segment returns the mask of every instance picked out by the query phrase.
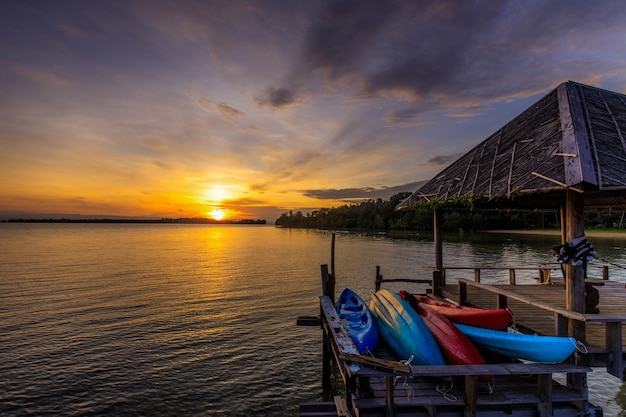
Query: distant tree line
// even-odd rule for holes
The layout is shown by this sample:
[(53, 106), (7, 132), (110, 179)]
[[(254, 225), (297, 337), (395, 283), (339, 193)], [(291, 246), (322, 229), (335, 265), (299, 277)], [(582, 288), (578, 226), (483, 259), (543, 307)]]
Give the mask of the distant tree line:
[(79, 219), (59, 218), (61, 219), (47, 218), (42, 219), (30, 218), (14, 218), (16, 219), (2, 220), (2, 222), (21, 223), (140, 223), (163, 224), (179, 223), (180, 224), (242, 224), (265, 225), (267, 220), (259, 219), (218, 220), (206, 218), (172, 218), (150, 219), (117, 219), (99, 218), (93, 219), (87, 218)]
[[(324, 208), (304, 214), (300, 211), (283, 213), (275, 222), (277, 226), (295, 228), (334, 229), (345, 230), (370, 230), (427, 231), (433, 229), (433, 205), (418, 205), (397, 211), (395, 207), (412, 193), (406, 192), (394, 195), (388, 200), (379, 199), (333, 208)], [(473, 231), (495, 229), (552, 229), (560, 227), (558, 211), (480, 210), (469, 208), (456, 209), (446, 208), (442, 210), (442, 229), (446, 231), (469, 230)], [(624, 215), (623, 211), (587, 212), (585, 216), (587, 228), (623, 228)]]

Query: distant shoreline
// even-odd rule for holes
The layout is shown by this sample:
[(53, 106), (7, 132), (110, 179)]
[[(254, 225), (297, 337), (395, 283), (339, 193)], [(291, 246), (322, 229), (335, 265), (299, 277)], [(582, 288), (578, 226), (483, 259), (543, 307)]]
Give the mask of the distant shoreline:
[(266, 220), (249, 219), (233, 220), (217, 220), (205, 218), (180, 218), (178, 219), (168, 218), (162, 219), (14, 219), (2, 220), (2, 222), (13, 223), (104, 223), (127, 224), (209, 224), (260, 225), (266, 225)]
[[(559, 230), (544, 230), (546, 229), (528, 230), (515, 229), (513, 230), (485, 230), (482, 232), (489, 233), (499, 233), (504, 234), (508, 233), (515, 234), (524, 234), (547, 235), (560, 235), (561, 231)], [(606, 231), (602, 230), (598, 231), (590, 230), (585, 230), (585, 235), (591, 237), (606, 237), (621, 238), (626, 239), (626, 230), (616, 230), (614, 231)]]

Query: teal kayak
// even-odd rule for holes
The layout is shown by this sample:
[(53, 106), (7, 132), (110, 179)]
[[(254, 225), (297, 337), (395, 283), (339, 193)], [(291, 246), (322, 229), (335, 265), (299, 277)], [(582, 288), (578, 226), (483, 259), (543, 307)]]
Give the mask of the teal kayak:
[(564, 337), (510, 333), (506, 331), (493, 330), (460, 324), (456, 325), (472, 342), (478, 348), (505, 356), (537, 362), (546, 362), (553, 363), (560, 362), (566, 359), (575, 351), (577, 344), (576, 339), (569, 337)]
[(336, 309), (359, 353), (373, 352), (378, 342), (378, 328), (368, 307), (361, 297), (349, 288), (345, 288), (339, 297), (336, 304)]
[(438, 345), (430, 331), (418, 314), (407, 302), (401, 299), (399, 295), (384, 289), (373, 294), (370, 304), (370, 309), (377, 323), (380, 334), (395, 355), (402, 360), (408, 360), (412, 357), (411, 365), (441, 365), (445, 364), (443, 357)]

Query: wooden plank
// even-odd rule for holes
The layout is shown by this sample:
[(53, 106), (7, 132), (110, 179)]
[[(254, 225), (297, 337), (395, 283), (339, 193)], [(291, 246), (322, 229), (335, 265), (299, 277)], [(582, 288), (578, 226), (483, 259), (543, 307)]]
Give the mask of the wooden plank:
[(332, 329), (331, 334), (340, 353), (345, 353), (358, 354), (358, 351), (347, 331), (344, 327), (336, 310), (330, 298), (326, 296), (321, 296), (321, 305), (325, 320)]
[[(339, 354), (339, 359), (376, 369), (391, 373), (395, 375), (404, 375), (408, 376), (412, 374), (411, 366), (399, 361), (393, 361), (356, 354), (346, 353)], [(364, 373), (360, 371), (360, 375)]]
[(319, 316), (299, 316), (296, 323), (299, 326), (319, 326), (321, 325), (321, 321)]
[[(544, 302), (535, 298), (531, 298), (521, 294), (516, 290), (522, 287), (536, 287), (531, 285), (521, 286), (513, 286), (493, 285), (483, 284), (462, 278), (458, 278), (458, 283), (467, 286), (472, 286), (502, 296), (522, 302), (531, 306), (537, 307), (544, 310), (559, 314), (569, 319), (577, 320), (583, 322), (589, 322), (602, 323), (618, 321), (626, 322), (626, 313), (609, 313), (585, 314), (577, 312), (573, 312), (559, 307), (554, 304)], [(544, 290), (541, 288), (536, 288), (536, 290)]]
[(348, 408), (346, 401), (343, 397), (338, 396), (334, 396), (334, 400), (336, 411), (336, 413), (338, 417), (351, 417), (352, 415)]
[[(364, 366), (352, 374), (360, 376), (373, 376), (402, 375), (416, 377), (439, 377), (462, 376), (470, 375), (474, 376), (487, 375), (519, 375), (565, 373), (579, 373), (592, 372), (589, 367), (568, 362), (558, 363), (513, 363), (491, 364), (469, 365), (425, 365), (411, 366), (410, 374), (405, 371), (405, 365), (395, 362), (372, 358), (367, 362), (365, 356), (358, 356), (364, 359), (356, 362)], [(355, 358), (351, 355), (340, 355), (340, 358)], [(389, 363), (387, 369), (382, 368), (379, 364), (384, 364)], [(396, 363), (398, 371), (393, 368)]]
[(334, 403), (330, 402), (306, 402), (304, 403), (300, 403), (298, 413), (299, 417), (338, 417)]

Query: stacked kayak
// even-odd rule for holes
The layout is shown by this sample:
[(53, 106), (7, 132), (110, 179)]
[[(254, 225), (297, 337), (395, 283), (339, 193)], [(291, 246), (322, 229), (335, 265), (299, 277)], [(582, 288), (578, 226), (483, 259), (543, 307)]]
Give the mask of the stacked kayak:
[(507, 327), (512, 320), (512, 312), (508, 309), (482, 309), (456, 305), (448, 302), (440, 301), (424, 296), (412, 294), (404, 291), (400, 291), (400, 296), (404, 299), (413, 299), (417, 302), (428, 305), (427, 307), (435, 310), (442, 314), (452, 322), (478, 327), (496, 330), (501, 330)]
[(440, 348), (446, 364), (462, 365), (471, 364), (486, 364), (478, 350), (466, 335), (441, 313), (417, 301), (416, 297), (401, 297), (417, 312), (433, 335)]
[[(512, 316), (508, 309), (484, 310), (458, 306), (402, 291), (398, 294), (384, 289), (373, 294), (369, 307), (358, 294), (346, 287), (338, 298), (336, 309), (359, 353), (372, 353), (381, 337), (399, 360), (410, 360), (412, 365), (452, 365), (485, 364), (482, 353), (493, 353), (507, 357), (538, 362), (560, 362), (568, 358), (576, 349), (577, 345), (575, 338), (512, 333), (500, 329), (508, 323)], [(477, 323), (479, 326), (463, 324), (463, 321)], [(491, 377), (482, 375), (481, 380), (488, 381)]]
[(480, 349), (509, 357), (538, 362), (560, 362), (566, 359), (575, 351), (577, 344), (576, 339), (569, 337), (546, 336), (540, 335), (532, 335), (487, 329), (459, 324), (455, 325)]
[(411, 365), (441, 365), (445, 363), (440, 349), (431, 332), (415, 310), (397, 294), (384, 289), (373, 294), (370, 304), (370, 309), (377, 323), (381, 335), (392, 351), (399, 359), (408, 360), (412, 357)]
[(379, 334), (377, 326), (367, 305), (360, 296), (350, 289), (347, 288), (343, 290), (336, 303), (336, 309), (359, 353), (373, 352), (378, 342)]

